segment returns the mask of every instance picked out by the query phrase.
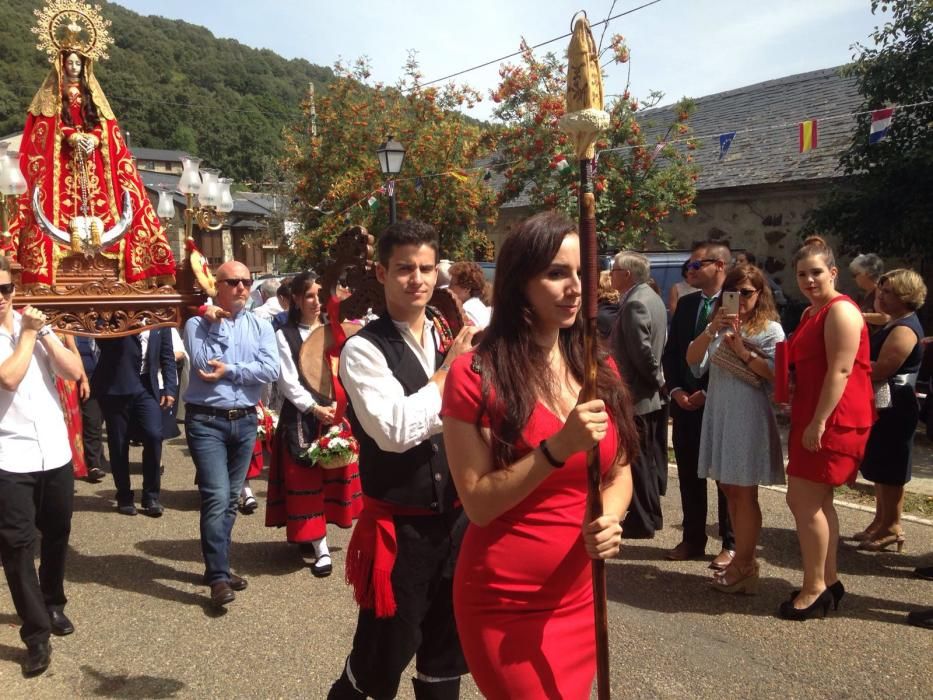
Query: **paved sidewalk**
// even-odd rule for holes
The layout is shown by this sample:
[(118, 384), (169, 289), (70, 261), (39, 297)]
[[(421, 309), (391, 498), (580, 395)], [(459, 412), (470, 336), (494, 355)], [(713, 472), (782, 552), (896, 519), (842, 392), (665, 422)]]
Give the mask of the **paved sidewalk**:
[[(198, 541), (198, 497), (192, 482), (193, 468), (180, 439), (166, 443), (163, 501), (168, 510), (161, 519), (119, 516), (113, 511), (113, 483), (78, 484), (66, 589), (76, 634), (53, 640), (52, 667), (42, 678), (23, 679), (19, 665), (25, 655), (5, 581), (0, 586), (0, 694), (4, 698), (322, 698), (340, 670), (352, 638), (356, 611), (340, 573), (349, 532), (332, 528), (330, 538), (335, 556), (335, 576), (316, 580), (280, 531), (263, 528), (263, 510), (237, 521), (233, 559), (235, 570), (251, 582), (223, 616), (208, 607)], [(654, 541), (630, 541), (621, 560), (608, 563), (613, 698), (730, 698), (929, 697), (933, 633), (903, 624), (907, 610), (933, 604), (933, 583), (910, 577), (912, 567), (933, 562), (933, 527), (907, 522), (908, 553), (864, 554), (845, 543), (840, 560), (847, 593), (840, 610), (826, 619), (794, 624), (774, 618), (775, 609), (799, 581), (799, 555), (792, 520), (780, 493), (761, 490), (764, 525), (761, 550), (762, 586), (757, 597), (726, 596), (709, 589), (707, 561), (667, 562), (662, 555), (680, 539), (678, 483), (673, 478), (664, 505), (668, 526)], [(861, 511), (839, 508), (843, 533), (863, 528), (869, 516)], [(461, 697), (481, 697), (468, 679)], [(412, 698), (410, 682), (405, 678), (398, 697)], [(262, 502), (265, 492), (264, 481), (253, 482)], [(708, 555), (719, 550), (711, 538)]]

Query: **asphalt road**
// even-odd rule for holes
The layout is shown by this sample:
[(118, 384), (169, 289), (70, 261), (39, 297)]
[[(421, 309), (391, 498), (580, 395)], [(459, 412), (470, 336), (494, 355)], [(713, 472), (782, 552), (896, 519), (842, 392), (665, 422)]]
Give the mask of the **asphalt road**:
[[(207, 604), (198, 539), (198, 498), (183, 438), (166, 443), (163, 502), (167, 509), (162, 519), (120, 516), (113, 511), (113, 483), (78, 483), (66, 587), (70, 602), (66, 610), (78, 629), (71, 637), (53, 639), (52, 667), (40, 678), (23, 679), (19, 666), (25, 655), (5, 580), (0, 585), (0, 694), (5, 698), (322, 698), (340, 671), (352, 637), (356, 615), (351, 595), (340, 574), (349, 531), (330, 529), (336, 575), (316, 580), (280, 531), (263, 528), (262, 512), (239, 518), (234, 533), (233, 566), (251, 582), (224, 614), (216, 615)], [(909, 609), (933, 606), (933, 583), (910, 577), (914, 566), (933, 563), (933, 526), (907, 522), (908, 553), (863, 554), (846, 542), (841, 555), (842, 576), (848, 592), (839, 611), (822, 620), (797, 623), (776, 619), (775, 610), (799, 581), (799, 556), (792, 520), (780, 492), (761, 490), (764, 525), (760, 555), (763, 584), (757, 596), (726, 596), (709, 589), (706, 561), (667, 562), (662, 554), (679, 540), (679, 501), (675, 478), (663, 503), (669, 526), (654, 540), (627, 544), (623, 558), (607, 565), (613, 698), (767, 698), (930, 697), (933, 633), (905, 625), (902, 620)], [(840, 507), (841, 530), (847, 535), (863, 528), (870, 516), (862, 511)], [(480, 697), (471, 681), (465, 681), (462, 698)], [(404, 679), (399, 697), (412, 697), (410, 683)], [(256, 480), (257, 495), (264, 496), (266, 484)], [(711, 538), (708, 553), (715, 554), (719, 544)]]

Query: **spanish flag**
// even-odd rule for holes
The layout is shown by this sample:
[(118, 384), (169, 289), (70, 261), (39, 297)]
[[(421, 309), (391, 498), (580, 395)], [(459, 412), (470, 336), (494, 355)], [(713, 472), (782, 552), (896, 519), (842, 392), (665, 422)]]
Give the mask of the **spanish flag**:
[(469, 178), (465, 171), (461, 170), (462, 171), (453, 171), (449, 172), (449, 175), (454, 178), (461, 182), (466, 182)]
[(812, 150), (818, 146), (818, 136), (817, 119), (800, 122), (799, 129), (799, 152), (802, 153)]

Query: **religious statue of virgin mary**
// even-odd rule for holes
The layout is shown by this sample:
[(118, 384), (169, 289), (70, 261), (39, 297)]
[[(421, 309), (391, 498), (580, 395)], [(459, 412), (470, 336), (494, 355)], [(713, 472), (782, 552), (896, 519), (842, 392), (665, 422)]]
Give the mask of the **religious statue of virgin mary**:
[(48, 53), (52, 69), (30, 104), (20, 149), (20, 165), (29, 186), (19, 203), (18, 226), (13, 227), (12, 251), (23, 268), (23, 284), (53, 284), (60, 259), (79, 252), (92, 257), (98, 253), (119, 260), (120, 278), (129, 283), (144, 281), (172, 281), (176, 265), (163, 228), (147, 196), (121, 130), (93, 70), (94, 62), (108, 58), (107, 49), (113, 42), (108, 30), (110, 22), (101, 17), (98, 6), (73, 0), (49, 0), (43, 9), (34, 11), (39, 21), (32, 31), (38, 37), (38, 48)]

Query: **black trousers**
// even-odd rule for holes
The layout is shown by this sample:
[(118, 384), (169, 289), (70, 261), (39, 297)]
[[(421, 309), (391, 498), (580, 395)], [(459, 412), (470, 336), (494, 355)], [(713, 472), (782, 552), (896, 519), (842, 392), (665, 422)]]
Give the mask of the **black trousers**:
[(83, 430), (84, 453), (88, 467), (104, 468), (104, 459), (102, 438), (103, 426), (103, 414), (98, 399), (92, 396), (88, 400), (81, 403), (81, 411)]
[(468, 672), (456, 629), (452, 600), (453, 569), (466, 521), (462, 513), (455, 522), (444, 516), (395, 516), (398, 551), (392, 574), (392, 583), (398, 611), (392, 618), (377, 618), (372, 610), (360, 610), (352, 650), (349, 657), (349, 667), (358, 688), (368, 696), (378, 699), (394, 698), (397, 694), (402, 673), (415, 656), (417, 672), (436, 678), (454, 678)]
[(131, 486), (129, 463), (130, 436), (139, 436), (143, 444), (142, 466), (143, 470), (142, 502), (144, 506), (159, 498), (161, 477), (160, 473), (163, 421), (160, 403), (149, 389), (150, 381), (148, 377), (141, 377), (141, 389), (134, 394), (103, 396), (99, 399), (107, 425), (107, 436), (111, 468), (117, 493), (116, 497), (118, 504), (133, 503), (134, 496)]
[[(632, 500), (627, 514), (623, 522), (623, 537), (634, 539), (652, 539), (656, 531), (663, 528), (663, 518), (661, 506), (661, 494), (666, 491), (667, 475), (667, 446), (666, 442), (667, 428), (667, 408), (634, 417), (640, 440), (640, 454), (631, 464), (633, 483)], [(663, 438), (663, 447), (658, 441)]]
[[(707, 509), (707, 479), (698, 477), (698, 457), (703, 416), (703, 410), (685, 411), (673, 403), (671, 409), (673, 420), (672, 441), (676, 459), (683, 513), (683, 541), (690, 546), (698, 549), (704, 547), (707, 541), (706, 529)], [(723, 492), (717, 488), (719, 529), (723, 548), (735, 550), (735, 542), (726, 499)]]
[[(23, 474), (0, 470), (0, 557), (16, 611), (22, 620), (21, 639), (29, 646), (48, 640), (50, 633), (49, 610), (63, 610), (67, 602), (63, 586), (66, 554), (71, 527), (74, 481), (71, 462), (60, 468)], [(37, 577), (34, 560), (35, 542), (41, 532), (40, 565)]]

